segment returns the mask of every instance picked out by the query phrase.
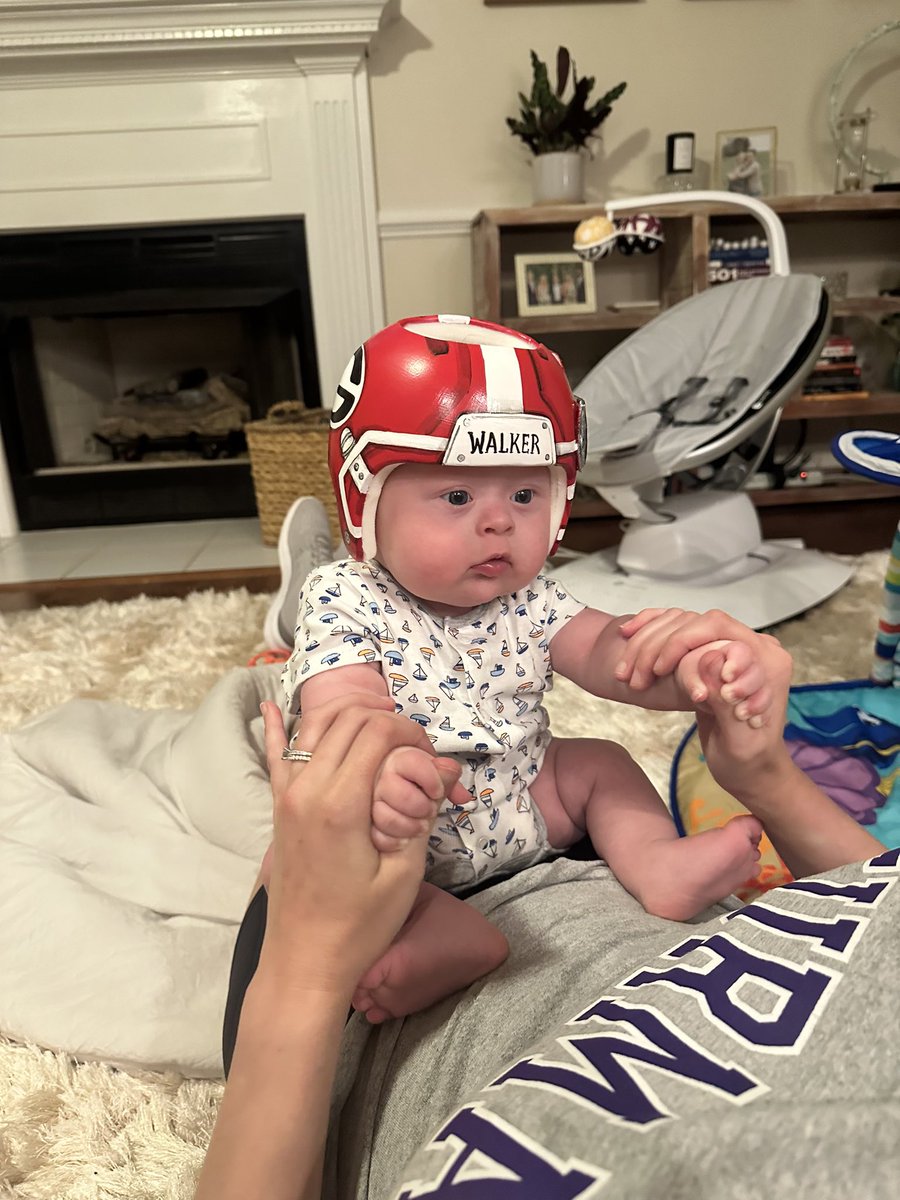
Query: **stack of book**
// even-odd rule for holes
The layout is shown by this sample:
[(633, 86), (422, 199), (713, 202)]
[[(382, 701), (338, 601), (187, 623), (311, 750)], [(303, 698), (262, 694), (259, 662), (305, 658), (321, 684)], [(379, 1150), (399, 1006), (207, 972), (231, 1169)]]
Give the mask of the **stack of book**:
[(751, 236), (737, 241), (717, 237), (711, 238), (710, 243), (708, 267), (708, 283), (713, 285), (770, 274), (769, 251), (766, 239), (756, 236)]
[(824, 400), (854, 397), (865, 398), (868, 394), (863, 388), (856, 350), (852, 339), (844, 335), (832, 335), (828, 339), (811, 373), (803, 384), (803, 395)]

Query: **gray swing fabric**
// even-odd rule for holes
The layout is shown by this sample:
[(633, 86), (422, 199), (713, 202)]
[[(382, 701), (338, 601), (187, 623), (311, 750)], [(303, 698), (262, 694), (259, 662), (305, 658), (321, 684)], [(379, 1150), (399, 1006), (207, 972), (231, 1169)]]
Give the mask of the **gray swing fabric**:
[(808, 274), (754, 278), (712, 288), (675, 305), (621, 343), (584, 377), (574, 391), (586, 402), (588, 457), (582, 477), (590, 485), (642, 483), (702, 464), (733, 448), (763, 423), (777, 420), (779, 408), (811, 368), (829, 325), (829, 303), (819, 278)]

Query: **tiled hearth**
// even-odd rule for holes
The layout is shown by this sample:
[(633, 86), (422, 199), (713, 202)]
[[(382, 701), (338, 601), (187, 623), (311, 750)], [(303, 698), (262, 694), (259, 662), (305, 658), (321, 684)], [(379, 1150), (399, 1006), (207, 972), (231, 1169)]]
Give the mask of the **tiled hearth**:
[(275, 591), (279, 578), (276, 548), (263, 545), (257, 518), (96, 527), (25, 532), (0, 541), (0, 612), (47, 604), (79, 604), (95, 599), (121, 600), (138, 594), (183, 595), (192, 590), (244, 587), (251, 591)]

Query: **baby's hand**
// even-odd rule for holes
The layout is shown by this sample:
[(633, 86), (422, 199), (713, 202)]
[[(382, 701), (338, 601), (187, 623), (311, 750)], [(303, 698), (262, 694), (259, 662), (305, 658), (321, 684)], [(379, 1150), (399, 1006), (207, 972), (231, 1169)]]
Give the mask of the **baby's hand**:
[(456, 804), (466, 804), (472, 797), (459, 783), (459, 765), (450, 759), (433, 757), (425, 751), (411, 747), (401, 747), (390, 753), (385, 760), (374, 788), (372, 810), (372, 842), (380, 852), (390, 852), (399, 849), (411, 838), (428, 832), (434, 822), (440, 802), (446, 797)]
[[(733, 715), (740, 721), (747, 721), (754, 728), (761, 728), (770, 718), (773, 698), (772, 691), (755, 650), (743, 642), (718, 641), (709, 643), (687, 653), (676, 666), (674, 673), (676, 680), (695, 704), (702, 705), (711, 698), (709, 680), (718, 678), (717, 696), (731, 707)], [(700, 671), (700, 663), (710, 651), (720, 651), (723, 657), (719, 671)]]

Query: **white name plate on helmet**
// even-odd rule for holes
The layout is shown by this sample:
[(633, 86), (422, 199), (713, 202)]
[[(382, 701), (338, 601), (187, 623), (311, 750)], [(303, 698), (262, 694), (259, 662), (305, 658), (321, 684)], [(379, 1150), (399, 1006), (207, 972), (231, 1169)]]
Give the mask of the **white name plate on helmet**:
[(488, 413), (465, 414), (456, 421), (442, 462), (447, 465), (553, 465), (556, 461), (556, 447), (550, 421), (537, 414)]

